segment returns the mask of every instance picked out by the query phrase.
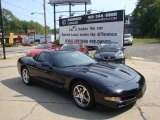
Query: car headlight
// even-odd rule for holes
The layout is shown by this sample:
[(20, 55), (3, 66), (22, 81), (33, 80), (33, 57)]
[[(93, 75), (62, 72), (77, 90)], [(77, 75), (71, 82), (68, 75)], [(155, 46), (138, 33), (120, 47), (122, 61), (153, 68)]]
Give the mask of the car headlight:
[(95, 54), (94, 57), (96, 59), (101, 59), (101, 56), (99, 54)]
[(122, 53), (121, 53), (116, 57), (120, 58), (124, 58), (124, 54)]
[(105, 100), (112, 101), (117, 101), (115, 102), (121, 101), (121, 98), (119, 97), (104, 97)]

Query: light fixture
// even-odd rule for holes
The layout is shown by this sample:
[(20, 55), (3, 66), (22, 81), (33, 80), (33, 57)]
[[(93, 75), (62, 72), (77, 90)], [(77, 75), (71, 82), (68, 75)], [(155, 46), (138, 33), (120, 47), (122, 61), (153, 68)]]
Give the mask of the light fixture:
[(114, 101), (116, 102), (121, 101), (121, 98), (119, 97), (104, 97), (105, 100)]

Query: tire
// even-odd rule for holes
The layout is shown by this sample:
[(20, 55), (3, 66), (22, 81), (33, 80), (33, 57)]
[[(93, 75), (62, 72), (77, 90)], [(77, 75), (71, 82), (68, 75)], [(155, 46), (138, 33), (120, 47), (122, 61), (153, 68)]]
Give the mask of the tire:
[(28, 69), (25, 67), (23, 67), (21, 71), (21, 76), (24, 83), (24, 84), (29, 85), (33, 84), (32, 83)]
[(84, 82), (80, 81), (79, 81), (74, 84), (73, 85), (71, 91), (72, 97), (76, 105), (80, 108), (86, 110), (88, 110), (94, 107), (95, 106), (95, 102), (94, 95), (92, 91), (88, 85)]

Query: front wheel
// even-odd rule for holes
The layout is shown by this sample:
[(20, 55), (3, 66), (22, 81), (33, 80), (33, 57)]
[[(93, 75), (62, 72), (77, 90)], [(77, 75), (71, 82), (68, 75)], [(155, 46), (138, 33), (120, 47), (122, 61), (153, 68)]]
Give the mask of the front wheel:
[(23, 82), (27, 85), (31, 85), (32, 83), (31, 78), (30, 80), (30, 75), (28, 69), (25, 67), (23, 67), (22, 70), (21, 75)]
[(87, 109), (85, 110), (93, 108), (95, 104), (94, 104), (95, 102), (93, 93), (89, 86), (85, 83), (80, 81), (79, 81), (75, 83), (72, 88), (72, 95), (73, 99), (77, 106), (81, 108), (82, 109)]

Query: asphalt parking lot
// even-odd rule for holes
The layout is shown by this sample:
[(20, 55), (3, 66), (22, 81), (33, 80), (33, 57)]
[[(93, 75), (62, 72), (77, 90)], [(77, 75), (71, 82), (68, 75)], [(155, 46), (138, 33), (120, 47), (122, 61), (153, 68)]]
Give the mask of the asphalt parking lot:
[(149, 62), (145, 60), (138, 60), (130, 59), (126, 61), (126, 64), (132, 67), (137, 70), (144, 75), (146, 79), (147, 89), (145, 94), (142, 99), (138, 100), (136, 104), (132, 107), (128, 107), (121, 109), (115, 110), (102, 106), (98, 106), (94, 109), (89, 111), (85, 111), (80, 109), (76, 107), (67, 92), (64, 91), (64, 90), (53, 88), (52, 89), (41, 85), (25, 86), (22, 81), (18, 73), (17, 69), (16, 64), (18, 57), (14, 57), (6, 60), (0, 60), (0, 116), (0, 120), (40, 120), (45, 120), (43, 119), (52, 120), (81, 119), (90, 119), (99, 120), (103, 119), (120, 120), (129, 120), (133, 119), (142, 120), (159, 120), (160, 118), (159, 114), (160, 108), (160, 98), (159, 94), (160, 80), (159, 81), (160, 75), (159, 73), (160, 69), (160, 63), (153, 62)]
[(124, 46), (126, 47), (125, 52), (127, 57), (130, 58), (135, 58), (144, 59), (148, 61), (156, 62), (160, 63), (160, 44), (134, 44), (131, 46)]

